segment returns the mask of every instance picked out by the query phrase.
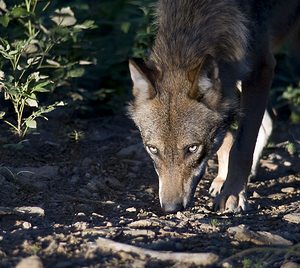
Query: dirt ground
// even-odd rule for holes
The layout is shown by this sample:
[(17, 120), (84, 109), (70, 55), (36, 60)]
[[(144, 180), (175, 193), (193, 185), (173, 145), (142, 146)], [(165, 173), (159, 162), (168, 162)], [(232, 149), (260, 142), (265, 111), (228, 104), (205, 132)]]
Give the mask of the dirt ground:
[[(250, 205), (249, 211), (237, 215), (216, 213), (212, 211), (212, 199), (208, 193), (208, 188), (217, 171), (215, 159), (210, 160), (206, 174), (198, 186), (193, 207), (183, 212), (166, 215), (160, 210), (158, 195), (158, 181), (150, 160), (144, 150), (137, 130), (129, 119), (122, 116), (72, 120), (67, 116), (60, 115), (52, 117), (47, 124), (42, 123), (38, 133), (33, 133), (21, 144), (23, 148), (18, 149), (11, 145), (11, 139), (2, 124), (0, 130), (1, 153), (0, 159), (0, 267), (56, 267), (200, 267), (202, 262), (193, 262), (193, 257), (203, 255), (194, 253), (210, 253), (211, 260), (206, 259), (203, 264), (210, 267), (300, 267), (300, 145), (295, 137), (300, 137), (300, 125), (289, 125), (284, 122), (278, 122), (269, 146), (265, 149), (256, 178), (251, 179), (248, 193)], [(146, 250), (153, 250), (171, 258), (160, 258)], [(179, 255), (175, 252), (189, 253), (191, 255)], [(170, 251), (174, 254), (169, 255), (164, 251)], [(127, 245), (137, 246), (128, 249)], [(136, 247), (144, 249), (141, 253)]]

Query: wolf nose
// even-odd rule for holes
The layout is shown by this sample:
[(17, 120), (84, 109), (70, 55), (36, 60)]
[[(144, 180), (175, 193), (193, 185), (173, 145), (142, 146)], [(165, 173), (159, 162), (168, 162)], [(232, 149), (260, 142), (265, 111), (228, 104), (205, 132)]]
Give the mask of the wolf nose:
[(180, 202), (176, 203), (168, 203), (162, 204), (162, 209), (167, 213), (176, 213), (174, 212), (180, 211), (184, 209), (183, 204)]

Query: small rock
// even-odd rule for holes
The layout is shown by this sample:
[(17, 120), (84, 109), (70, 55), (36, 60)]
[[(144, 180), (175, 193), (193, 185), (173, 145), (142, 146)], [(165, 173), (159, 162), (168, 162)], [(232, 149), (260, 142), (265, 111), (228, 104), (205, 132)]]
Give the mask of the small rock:
[(17, 207), (13, 209), (17, 212), (31, 214), (36, 214), (40, 216), (44, 216), (45, 214), (44, 209), (43, 209), (39, 207), (34, 207), (25, 206), (21, 207)]
[(222, 267), (225, 268), (233, 268), (232, 264), (229, 262), (224, 262), (223, 264), (222, 262)]
[(287, 188), (283, 188), (282, 187), (281, 192), (286, 193), (290, 193), (295, 192), (295, 188), (293, 187), (285, 187)]
[(159, 226), (159, 222), (151, 220), (145, 219), (147, 220), (140, 220), (129, 223), (128, 226), (132, 228), (140, 228), (155, 227)]
[(106, 225), (108, 227), (112, 227), (114, 225), (110, 222), (107, 222)]
[(94, 212), (93, 211), (92, 216), (102, 219), (104, 219), (104, 216), (100, 214)]
[(72, 225), (77, 229), (75, 230), (86, 230), (88, 226), (88, 223), (86, 222), (77, 222)]
[(246, 226), (242, 224), (242, 225), (237, 226), (228, 228), (227, 233), (235, 239), (241, 242), (250, 242), (257, 245), (275, 245), (290, 246), (294, 244), (290, 241), (278, 235), (273, 234), (269, 232), (261, 231), (252, 231)]
[(37, 256), (31, 256), (26, 258), (25, 258), (20, 261), (17, 265), (16, 268), (43, 268), (43, 265), (41, 259)]
[(25, 221), (22, 223), (22, 227), (25, 229), (30, 229), (32, 225), (31, 224), (31, 223)]
[(119, 221), (119, 225), (125, 225), (125, 223), (126, 223), (124, 219), (123, 219)]
[(286, 215), (282, 218), (285, 220), (292, 223), (299, 224), (300, 222), (300, 213), (291, 213)]
[(128, 208), (125, 210), (128, 212), (136, 212), (137, 211), (136, 208), (132, 207)]
[(277, 170), (278, 166), (278, 165), (273, 163), (273, 162), (269, 160), (264, 160), (263, 158), (260, 162), (262, 167), (264, 167), (268, 169), (269, 170), (273, 171)]
[(153, 236), (151, 237), (155, 236), (155, 232), (150, 230), (140, 229), (129, 229), (127, 230), (123, 230), (123, 233), (126, 235), (135, 236), (133, 237), (140, 236)]
[(284, 166), (289, 167), (293, 164), (292, 163), (288, 161), (284, 161), (283, 164)]
[(268, 195), (268, 197), (269, 199), (280, 200), (286, 197), (287, 196), (283, 193), (274, 193), (276, 194), (272, 194)]
[(252, 197), (257, 198), (261, 197), (255, 190), (252, 195)]
[(280, 268), (300, 268), (300, 264), (298, 264), (294, 262), (287, 262), (283, 264), (283, 266), (282, 264)]

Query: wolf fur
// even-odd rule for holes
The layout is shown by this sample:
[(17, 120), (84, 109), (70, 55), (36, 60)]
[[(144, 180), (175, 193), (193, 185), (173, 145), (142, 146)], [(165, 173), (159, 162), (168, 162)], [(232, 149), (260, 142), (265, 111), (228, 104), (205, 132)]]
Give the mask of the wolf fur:
[[(185, 208), (190, 204), (196, 187), (205, 170), (207, 160), (217, 151), (219, 163), (219, 174), (212, 184), (210, 192), (216, 196), (214, 206), (215, 210), (228, 211), (245, 210), (247, 203), (246, 192), (248, 179), (253, 161), (253, 155), (258, 134), (264, 114), (269, 90), (271, 86), (275, 62), (272, 54), (299, 22), (300, 2), (296, 0), (285, 1), (277, 0), (160, 0), (157, 5), (157, 16), (156, 21), (158, 29), (154, 45), (148, 61), (130, 60), (129, 65), (133, 86), (134, 99), (129, 108), (129, 113), (140, 131), (146, 149), (152, 159), (159, 178), (159, 195), (162, 208), (167, 212), (174, 212)], [(240, 110), (239, 125), (235, 140), (229, 131), (230, 126), (237, 116)], [(236, 84), (240, 79), (242, 86), (240, 104), (236, 98)], [(255, 157), (256, 161), (261, 150), (261, 145)]]

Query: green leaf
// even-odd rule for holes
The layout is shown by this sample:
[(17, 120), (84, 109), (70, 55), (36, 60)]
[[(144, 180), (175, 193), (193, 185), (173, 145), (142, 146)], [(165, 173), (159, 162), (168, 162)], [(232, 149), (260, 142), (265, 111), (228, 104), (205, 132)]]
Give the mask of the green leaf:
[(78, 69), (71, 70), (68, 72), (68, 76), (74, 78), (80, 77), (83, 76), (85, 72), (84, 68), (76, 68)]
[(50, 65), (57, 67), (60, 67), (61, 66), (59, 62), (53, 60), (47, 59), (46, 58), (46, 62)]
[(32, 99), (27, 99), (26, 102), (27, 105), (31, 107), (38, 107), (38, 102), (36, 100)]
[(2, 118), (4, 117), (6, 113), (4, 111), (0, 111), (0, 119), (4, 119)]
[(51, 19), (54, 22), (59, 26), (71, 26), (75, 25), (77, 21), (75, 17), (74, 18), (74, 13), (70, 7), (66, 7), (64, 8), (55, 10), (55, 16), (52, 16)]
[(25, 123), (28, 128), (36, 129), (37, 128), (37, 124), (35, 120), (26, 120)]
[(0, 24), (4, 27), (6, 28), (8, 26), (10, 19), (8, 15), (6, 13), (5, 15), (0, 17)]
[(40, 83), (33, 87), (32, 90), (35, 92), (49, 92), (49, 90), (45, 88), (47, 85), (51, 84), (51, 81), (46, 81), (41, 83)]
[(26, 17), (28, 14), (29, 16), (29, 14), (26, 9), (20, 6), (16, 6), (18, 7), (15, 7), (11, 10), (10, 15), (13, 17), (17, 18), (22, 17)]
[(120, 27), (121, 27), (121, 29), (124, 33), (128, 33), (130, 28), (131, 24), (130, 22), (123, 22)]
[(92, 20), (87, 20), (81, 24), (78, 24), (74, 26), (74, 28), (81, 29), (93, 29), (97, 28), (97, 25), (94, 24), (96, 23)]

